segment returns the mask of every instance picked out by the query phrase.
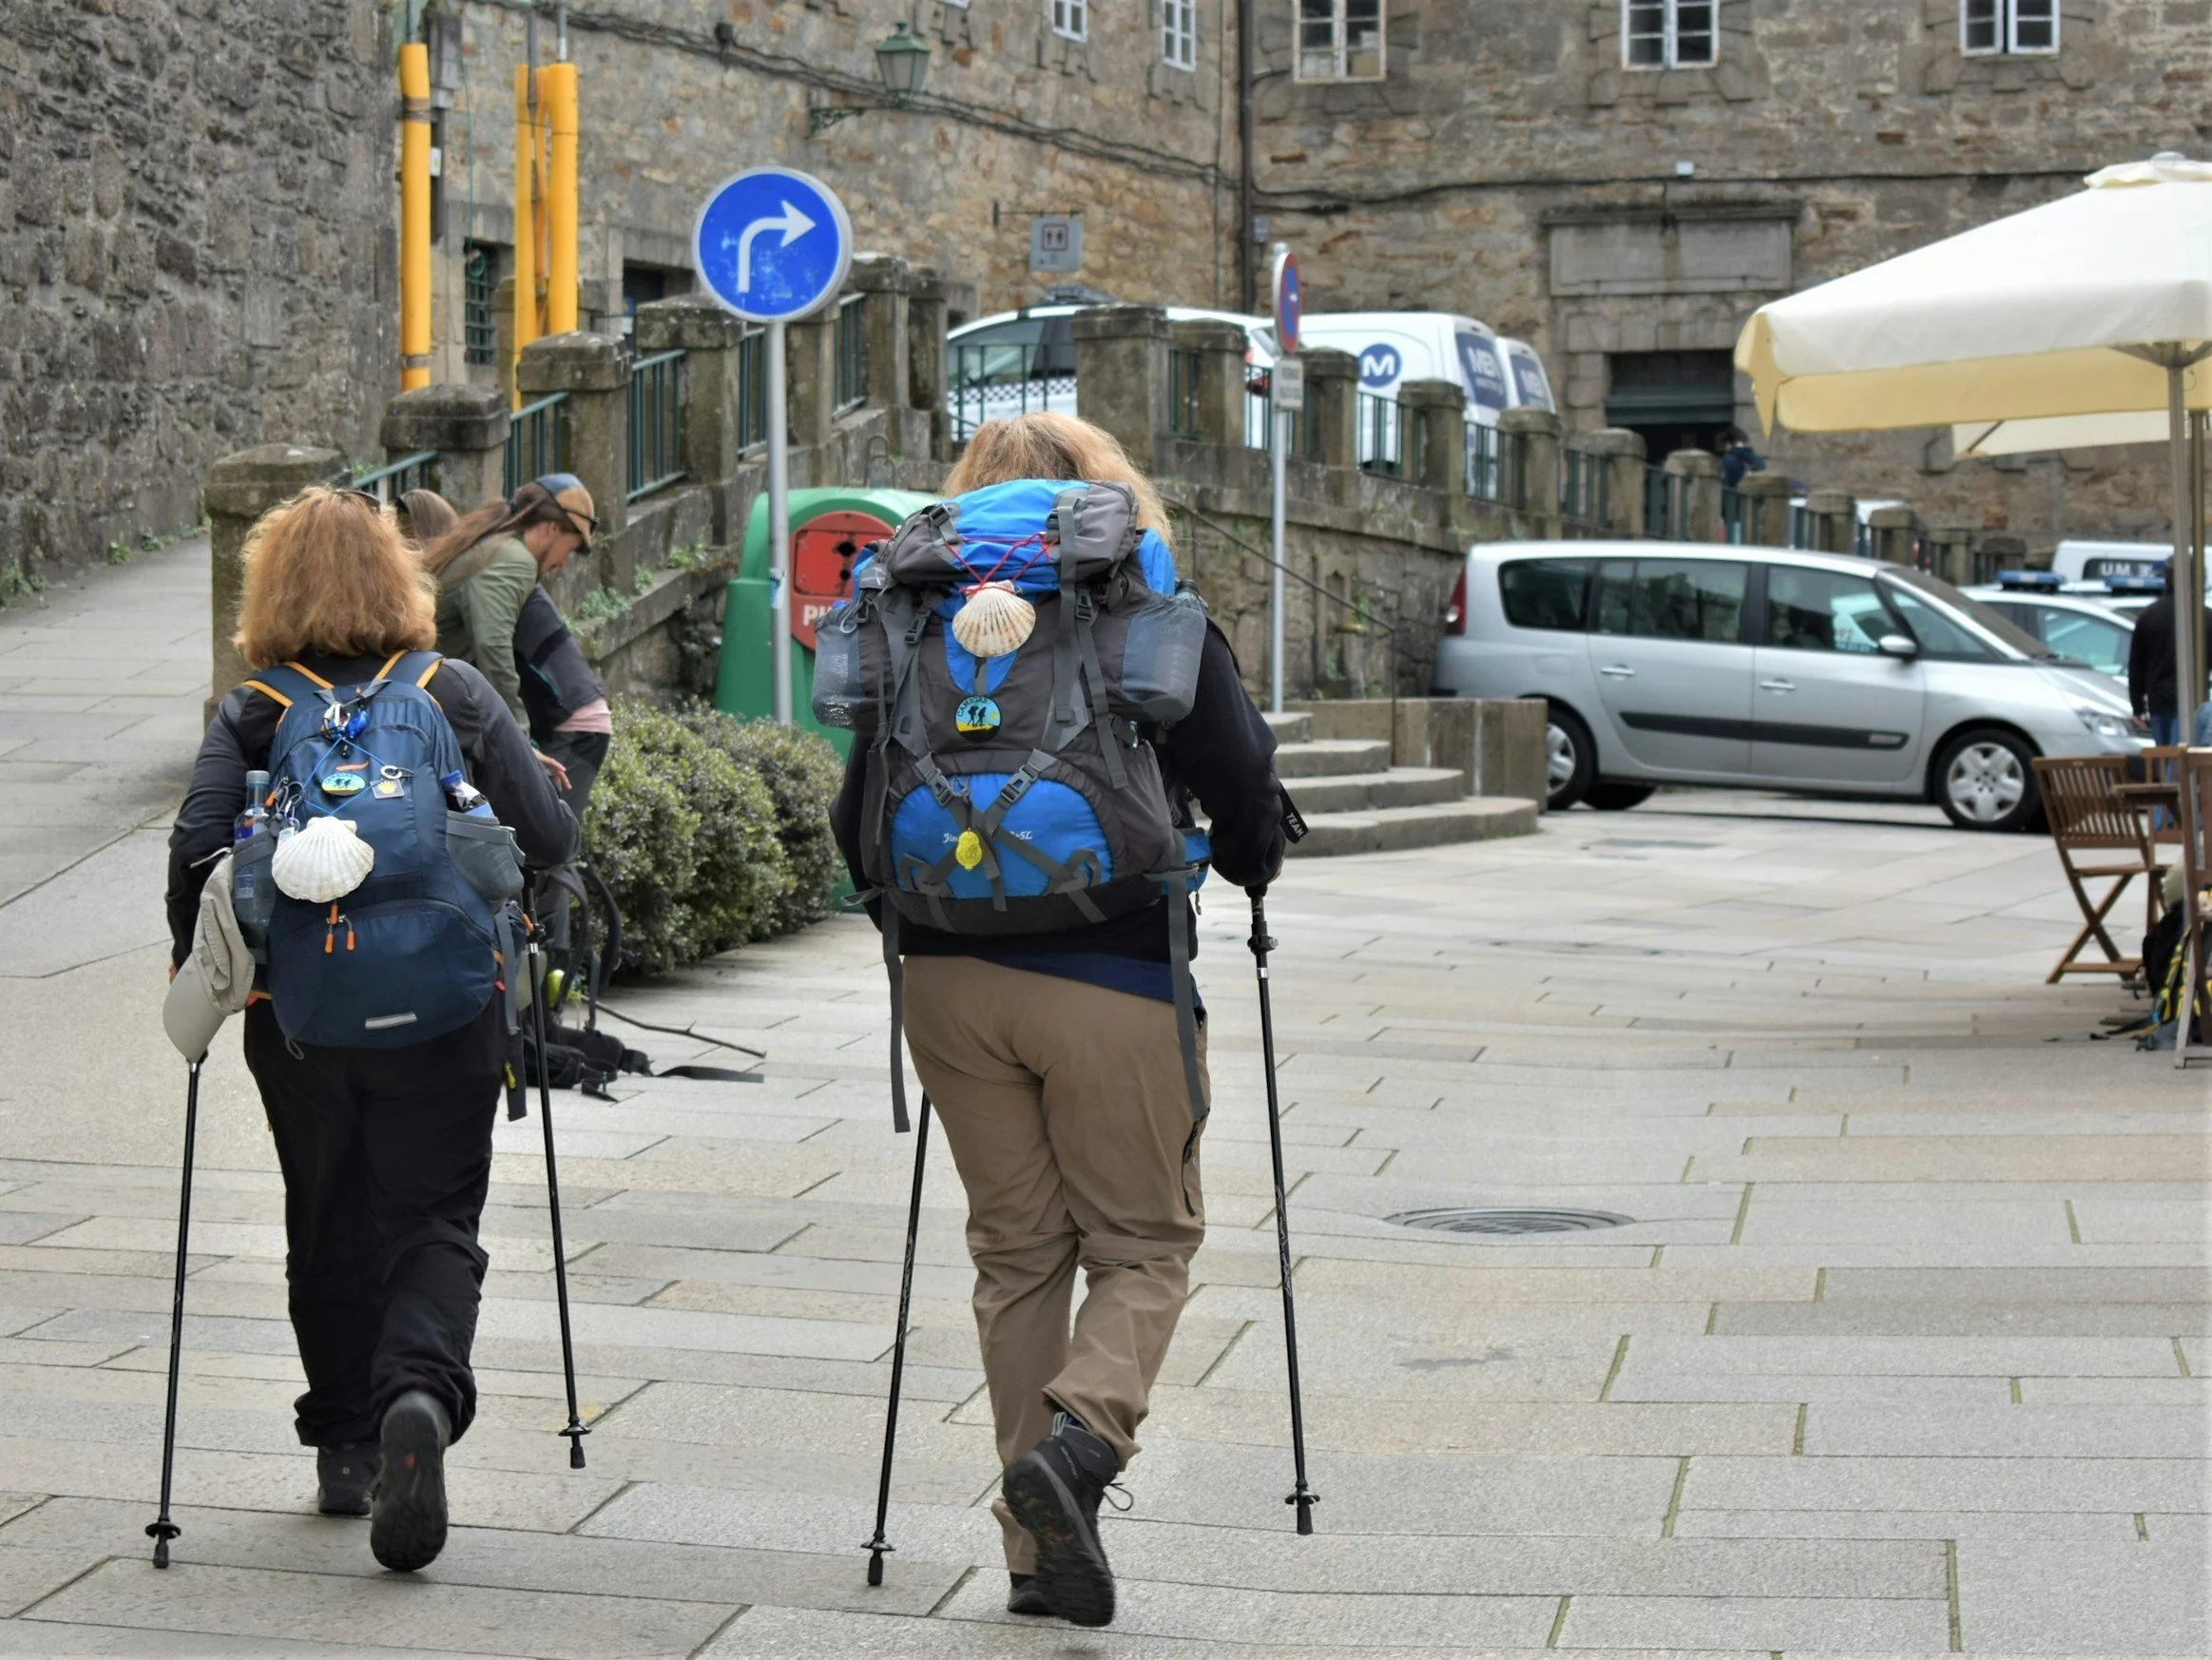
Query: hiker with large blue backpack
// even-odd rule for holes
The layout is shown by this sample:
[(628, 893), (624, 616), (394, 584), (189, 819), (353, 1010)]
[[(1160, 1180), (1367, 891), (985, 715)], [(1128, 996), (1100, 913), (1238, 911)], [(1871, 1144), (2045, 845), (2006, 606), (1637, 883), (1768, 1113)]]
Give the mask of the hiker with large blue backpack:
[(309, 1386), (297, 1401), (297, 1433), (317, 1451), (318, 1507), (325, 1515), (372, 1515), (371, 1549), (385, 1567), (410, 1572), (433, 1561), (445, 1542), (444, 1450), (468, 1430), (477, 1403), (471, 1357), (487, 1256), (477, 1235), (490, 1180), (493, 1114), (512, 1076), (524, 945), (513, 902), (529, 864), (552, 866), (574, 857), (578, 828), (501, 699), (475, 669), (434, 653), (434, 589), (411, 548), (371, 497), (314, 488), (269, 512), (248, 536), (238, 643), (251, 677), (223, 698), (208, 728), (171, 837), (167, 900), (176, 964), (185, 962), (210, 866), (227, 855), (236, 920), (259, 963), (243, 1040), (284, 1177), (289, 1308)]
[[(1195, 592), (1178, 581), (1159, 496), (1109, 434), (1069, 415), (1038, 414), (982, 426), (946, 483), (949, 499), (909, 518), (856, 569), (855, 593), (820, 625), (813, 702), (818, 720), (856, 732), (832, 823), (856, 886), (879, 925), (892, 994), (894, 1127), (907, 1129), (901, 1033), (924, 1088), (918, 1123), (938, 1115), (969, 1200), (968, 1243), (977, 1274), (973, 1303), (1003, 1472), (998, 1500), (1012, 1612), (1098, 1627), (1114, 1617), (1114, 1583), (1096, 1525), (1100, 1502), (1127, 1464), (1188, 1288), (1188, 1265), (1204, 1233), (1199, 1149), (1208, 1110), (1204, 1011), (1192, 978), (1193, 898), (1209, 866), (1241, 886), (1265, 886), (1283, 859), (1286, 799), (1273, 772), (1274, 737), (1244, 690), (1233, 653)], [(870, 1579), (880, 1577), (881, 1501)], [(1193, 794), (1211, 822), (1199, 833)]]

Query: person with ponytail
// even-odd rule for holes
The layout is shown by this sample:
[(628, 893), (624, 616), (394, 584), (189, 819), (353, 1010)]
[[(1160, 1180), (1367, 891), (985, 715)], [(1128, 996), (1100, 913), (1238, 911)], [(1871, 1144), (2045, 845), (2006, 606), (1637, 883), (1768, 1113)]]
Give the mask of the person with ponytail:
[(439, 650), (475, 665), (529, 731), (545, 768), (568, 805), (578, 814), (611, 743), (611, 717), (606, 694), (542, 581), (588, 550), (596, 524), (590, 493), (573, 474), (554, 473), (526, 484), (508, 499), (479, 506), (442, 532), (423, 538), (423, 563), (438, 584), (437, 627)]

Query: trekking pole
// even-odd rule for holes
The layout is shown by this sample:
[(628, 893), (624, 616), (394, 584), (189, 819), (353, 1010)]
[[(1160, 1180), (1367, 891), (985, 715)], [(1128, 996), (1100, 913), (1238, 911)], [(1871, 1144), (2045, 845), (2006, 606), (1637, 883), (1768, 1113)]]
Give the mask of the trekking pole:
[(1248, 888), (1252, 908), (1252, 932), (1248, 944), (1256, 959), (1259, 1005), (1264, 1066), (1288, 1371), (1288, 1385), (1296, 1485), (1284, 1502), (1297, 1506), (1297, 1532), (1302, 1535), (1313, 1533), (1311, 1510), (1320, 1497), (1308, 1485), (1305, 1452), (1295, 1306), (1272, 1019), (1268, 954), (1277, 942), (1267, 935), (1264, 909), (1265, 885)]
[(539, 1061), (539, 1088), (552, 1245), (568, 1418), (567, 1426), (559, 1433), (570, 1439), (570, 1467), (578, 1470), (587, 1466), (581, 1439), (591, 1431), (580, 1421), (564, 1241), (558, 1189), (554, 1132), (550, 1110), (549, 1062), (545, 1013), (546, 991), (542, 945), (533, 920), (527, 956), (532, 994), (532, 1016)]
[(162, 1463), (159, 1515), (144, 1532), (155, 1540), (152, 1561), (156, 1569), (166, 1569), (170, 1562), (169, 1541), (182, 1533), (170, 1516), (183, 1317), (191, 1190), (202, 1057), (189, 1063), (186, 1109), (183, 1146), (181, 1191)]
[(917, 1245), (918, 1224), (923, 1190), (930, 1102), (926, 1091), (921, 1097), (916, 1127), (916, 1152), (910, 1205), (880, 1475), (875, 1535), (865, 1547), (872, 1554), (867, 1573), (867, 1585), (878, 1588), (883, 1582), (883, 1555), (895, 1549), (886, 1541), (886, 1525)]

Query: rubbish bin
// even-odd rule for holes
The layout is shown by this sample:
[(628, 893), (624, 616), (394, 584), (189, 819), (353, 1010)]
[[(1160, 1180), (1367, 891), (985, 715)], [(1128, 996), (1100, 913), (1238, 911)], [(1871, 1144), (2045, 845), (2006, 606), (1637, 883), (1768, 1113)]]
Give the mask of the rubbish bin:
[[(793, 491), (788, 494), (792, 579), (786, 625), (794, 638), (792, 705), (795, 724), (825, 735), (842, 756), (850, 750), (851, 733), (819, 727), (811, 711), (817, 626), (829, 608), (849, 592), (852, 569), (861, 548), (890, 533), (905, 517), (940, 498), (895, 489), (829, 487)], [(769, 621), (771, 599), (769, 527), (766, 496), (754, 500), (737, 572), (727, 597), (716, 700), (719, 708), (744, 718), (766, 716), (775, 711)]]

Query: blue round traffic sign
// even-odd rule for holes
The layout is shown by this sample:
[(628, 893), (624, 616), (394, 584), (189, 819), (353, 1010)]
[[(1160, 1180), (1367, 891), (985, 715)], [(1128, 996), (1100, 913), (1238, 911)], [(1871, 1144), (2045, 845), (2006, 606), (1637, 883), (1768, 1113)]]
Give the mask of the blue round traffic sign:
[(1275, 261), (1273, 284), (1273, 306), (1278, 345), (1281, 354), (1295, 354), (1299, 343), (1302, 304), (1298, 261), (1286, 247), (1279, 246)]
[(839, 199), (821, 182), (798, 170), (767, 166), (750, 169), (728, 180), (711, 195), (698, 217), (694, 238), (695, 262), (703, 285), (722, 305), (750, 321), (794, 321), (809, 315), (837, 297), (849, 266), (854, 242), (849, 219)]

